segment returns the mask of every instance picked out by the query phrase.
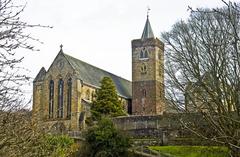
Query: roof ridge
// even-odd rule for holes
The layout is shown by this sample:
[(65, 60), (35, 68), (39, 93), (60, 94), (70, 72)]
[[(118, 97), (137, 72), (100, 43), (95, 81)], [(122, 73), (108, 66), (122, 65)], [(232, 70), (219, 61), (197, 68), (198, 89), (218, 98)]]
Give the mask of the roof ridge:
[(98, 67), (86, 62), (72, 56), (68, 54), (64, 53), (63, 54), (65, 55), (79, 61), (84, 63), (95, 68), (100, 70), (109, 74), (117, 77), (129, 82), (130, 84), (131, 82), (132, 81), (128, 80), (127, 79), (112, 73)]

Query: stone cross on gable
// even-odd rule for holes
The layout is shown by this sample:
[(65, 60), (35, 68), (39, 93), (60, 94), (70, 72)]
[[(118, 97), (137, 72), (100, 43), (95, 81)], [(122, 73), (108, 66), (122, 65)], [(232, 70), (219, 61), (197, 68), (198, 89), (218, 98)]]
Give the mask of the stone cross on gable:
[(63, 49), (63, 45), (61, 43), (60, 47), (60, 51), (58, 52), (63, 52), (62, 47)]

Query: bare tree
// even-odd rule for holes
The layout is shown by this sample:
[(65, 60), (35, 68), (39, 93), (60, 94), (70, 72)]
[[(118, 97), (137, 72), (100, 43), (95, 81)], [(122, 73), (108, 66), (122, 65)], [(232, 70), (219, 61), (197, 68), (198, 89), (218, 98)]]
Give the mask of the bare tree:
[[(27, 33), (26, 34), (26, 29), (34, 27), (47, 27), (49, 26), (33, 25), (28, 24), (25, 22), (21, 21), (20, 16), (23, 11), (24, 11), (25, 5), (16, 5), (17, 3), (13, 0), (0, 0), (0, 129), (0, 156), (32, 156), (36, 155), (36, 152), (42, 150), (36, 148), (41, 146), (38, 140), (42, 135), (37, 131), (35, 126), (32, 124), (29, 116), (30, 112), (23, 109), (26, 103), (24, 99), (24, 94), (22, 90), (21, 91), (21, 86), (28, 82), (30, 78), (23, 73), (23, 68), (18, 64), (22, 62), (23, 57), (17, 57), (16, 54), (19, 49), (32, 50), (37, 50), (29, 43), (39, 42), (39, 40), (34, 38)], [(40, 154), (36, 156), (42, 156)]]
[(192, 112), (196, 112), (201, 114), (207, 124), (207, 129), (211, 130), (211, 134), (207, 134), (201, 129), (196, 129), (196, 126), (201, 127), (202, 124), (194, 122), (194, 124), (189, 121), (184, 121), (183, 124), (192, 131), (202, 137), (225, 145), (231, 149), (231, 155), (235, 157), (240, 157), (240, 37), (240, 4), (222, 1), (224, 5), (222, 8), (208, 9), (198, 9), (194, 10), (190, 8), (191, 12), (190, 17), (187, 21), (180, 21), (175, 24), (170, 32), (166, 32), (161, 35), (166, 45), (166, 68), (167, 78), (166, 82), (167, 92), (167, 96), (171, 103), (179, 109), (179, 111), (187, 113)]

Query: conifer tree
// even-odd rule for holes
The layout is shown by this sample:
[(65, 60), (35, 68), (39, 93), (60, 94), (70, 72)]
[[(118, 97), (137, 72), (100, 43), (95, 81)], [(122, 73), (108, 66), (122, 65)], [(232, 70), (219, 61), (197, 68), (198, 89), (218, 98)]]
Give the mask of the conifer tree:
[(113, 116), (111, 117), (122, 115), (124, 114), (123, 109), (121, 102), (120, 102), (117, 94), (116, 89), (112, 80), (108, 77), (104, 77), (100, 82), (101, 84), (100, 88), (96, 93), (96, 98), (93, 102), (92, 104), (91, 111), (92, 115), (95, 120), (99, 118), (104, 115), (105, 116)]
[(101, 156), (108, 157), (124, 157), (128, 156), (127, 154), (127, 150), (130, 146), (130, 140), (128, 136), (127, 136), (121, 131), (117, 129), (111, 119), (107, 118), (103, 118), (97, 123), (99, 124), (89, 129), (86, 135), (86, 141), (89, 148), (89, 152), (86, 152), (85, 156), (94, 156), (103, 157)]

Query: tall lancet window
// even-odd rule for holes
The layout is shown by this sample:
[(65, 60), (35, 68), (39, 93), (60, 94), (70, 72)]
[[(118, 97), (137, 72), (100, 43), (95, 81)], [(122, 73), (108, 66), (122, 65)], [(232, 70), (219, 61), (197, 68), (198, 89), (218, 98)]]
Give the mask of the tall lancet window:
[(52, 80), (50, 80), (49, 85), (49, 118), (53, 118), (54, 104), (54, 81)]
[(71, 104), (72, 100), (72, 79), (70, 78), (69, 77), (68, 82), (67, 97), (67, 118), (71, 118), (71, 106), (72, 102)]
[(64, 85), (64, 81), (61, 79), (60, 78), (58, 85), (58, 116), (56, 117), (61, 118), (63, 118), (63, 93), (64, 89), (63, 91)]

